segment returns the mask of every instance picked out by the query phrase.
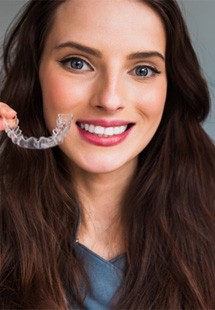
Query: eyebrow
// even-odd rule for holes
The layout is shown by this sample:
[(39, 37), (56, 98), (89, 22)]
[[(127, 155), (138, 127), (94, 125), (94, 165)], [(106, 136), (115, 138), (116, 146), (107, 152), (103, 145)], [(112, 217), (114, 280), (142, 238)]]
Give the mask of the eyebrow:
[(165, 57), (159, 52), (155, 51), (147, 51), (145, 52), (137, 52), (129, 55), (128, 58), (129, 59), (131, 60), (143, 58), (149, 58), (158, 57), (162, 59), (164, 61), (165, 61)]
[(67, 42), (65, 42), (54, 47), (54, 49), (69, 48), (67, 47), (71, 48), (75, 48), (92, 55), (93, 56), (100, 58), (102, 57), (102, 53), (96, 49), (74, 42), (70, 41)]
[[(62, 43), (54, 47), (54, 49), (71, 48), (75, 48), (79, 50), (87, 53), (93, 56), (100, 58), (102, 57), (102, 53), (98, 50), (81, 44), (75, 42), (69, 41)], [(129, 55), (128, 55), (127, 59), (132, 60), (143, 58), (147, 58), (158, 57), (165, 61), (165, 57), (160, 53), (156, 51), (145, 51), (143, 52), (136, 52)]]

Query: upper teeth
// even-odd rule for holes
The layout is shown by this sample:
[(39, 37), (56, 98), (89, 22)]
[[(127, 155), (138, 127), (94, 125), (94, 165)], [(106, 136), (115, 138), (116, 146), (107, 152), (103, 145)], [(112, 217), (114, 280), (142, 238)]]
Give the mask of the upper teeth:
[(89, 132), (94, 134), (107, 136), (111, 136), (123, 133), (127, 128), (127, 125), (118, 126), (112, 127), (108, 127), (96, 126), (92, 124), (88, 124), (80, 123), (80, 127), (85, 130)]

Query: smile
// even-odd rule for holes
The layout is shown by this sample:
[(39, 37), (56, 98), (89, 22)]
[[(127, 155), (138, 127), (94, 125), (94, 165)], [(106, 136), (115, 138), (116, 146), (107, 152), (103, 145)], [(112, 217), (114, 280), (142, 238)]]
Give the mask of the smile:
[(76, 123), (80, 136), (85, 141), (91, 144), (108, 147), (116, 145), (124, 141), (128, 135), (130, 135), (131, 131), (135, 124), (127, 121), (111, 121), (101, 120), (78, 120)]
[(122, 134), (124, 132), (125, 132), (128, 127), (128, 125), (124, 125), (118, 126), (109, 127), (97, 126), (92, 124), (78, 123), (78, 126), (82, 129), (93, 134), (104, 137), (109, 137)]

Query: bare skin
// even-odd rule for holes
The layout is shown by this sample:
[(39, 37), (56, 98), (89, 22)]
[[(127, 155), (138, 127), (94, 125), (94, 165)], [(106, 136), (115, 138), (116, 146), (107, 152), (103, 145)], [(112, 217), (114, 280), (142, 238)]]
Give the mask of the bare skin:
[[(81, 220), (77, 234), (77, 238), (81, 244), (83, 244), (90, 249), (105, 259), (109, 260), (125, 252), (126, 251), (125, 246), (124, 239), (126, 227), (124, 227), (121, 217), (123, 211), (121, 207), (121, 200), (133, 175), (135, 168), (136, 162), (130, 161), (130, 167), (126, 166), (124, 170), (117, 174), (112, 173), (101, 175), (94, 175), (79, 171), (72, 171), (74, 179), (76, 180), (76, 189), (79, 194), (79, 197), (82, 205)], [(78, 176), (76, 179), (76, 172)]]
[[(79, 241), (100, 256), (108, 260), (126, 251), (125, 246), (124, 233), (126, 229), (121, 219), (122, 209), (121, 200), (135, 172), (137, 165), (138, 156), (150, 141), (158, 128), (162, 116), (166, 98), (167, 82), (165, 62), (166, 42), (164, 27), (160, 18), (153, 10), (139, 0), (90, 0), (86, 1), (74, 0), (67, 1), (58, 8), (55, 21), (46, 42), (40, 65), (39, 75), (43, 97), (43, 103), (44, 115), (48, 128), (53, 128), (57, 113), (70, 113), (74, 115), (71, 129), (60, 148), (65, 155), (71, 168), (71, 176), (81, 203), (81, 219), (77, 234)], [(96, 134), (88, 134), (91, 138), (87, 140), (85, 130), (81, 130), (77, 123), (93, 124), (94, 120), (105, 123), (111, 122), (113, 128), (116, 121), (132, 123), (132, 128), (124, 140), (119, 143), (109, 146), (96, 145), (92, 141), (101, 139)], [(139, 75), (139, 69), (143, 69), (144, 75)], [(73, 63), (81, 67), (72, 67)], [(109, 138), (105, 136), (105, 143)]]
[(2, 119), (2, 115), (4, 115), (4, 116), (7, 120), (11, 120), (12, 121), (14, 117), (15, 117), (17, 113), (6, 104), (2, 102), (0, 102), (0, 131), (3, 131), (4, 129), (4, 125)]

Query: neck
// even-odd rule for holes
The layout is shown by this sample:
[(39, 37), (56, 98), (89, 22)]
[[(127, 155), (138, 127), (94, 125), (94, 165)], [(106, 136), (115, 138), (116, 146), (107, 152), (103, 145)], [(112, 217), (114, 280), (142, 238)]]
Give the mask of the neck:
[(77, 235), (79, 242), (83, 244), (98, 254), (106, 259), (109, 259), (125, 252), (125, 241), (123, 237), (125, 230), (121, 219), (122, 209), (121, 201), (133, 175), (134, 169), (133, 169), (128, 173), (120, 173), (120, 172), (108, 174), (92, 174), (84, 172), (80, 172), (73, 174), (75, 177), (76, 190), (78, 194), (81, 205), (81, 218)]

